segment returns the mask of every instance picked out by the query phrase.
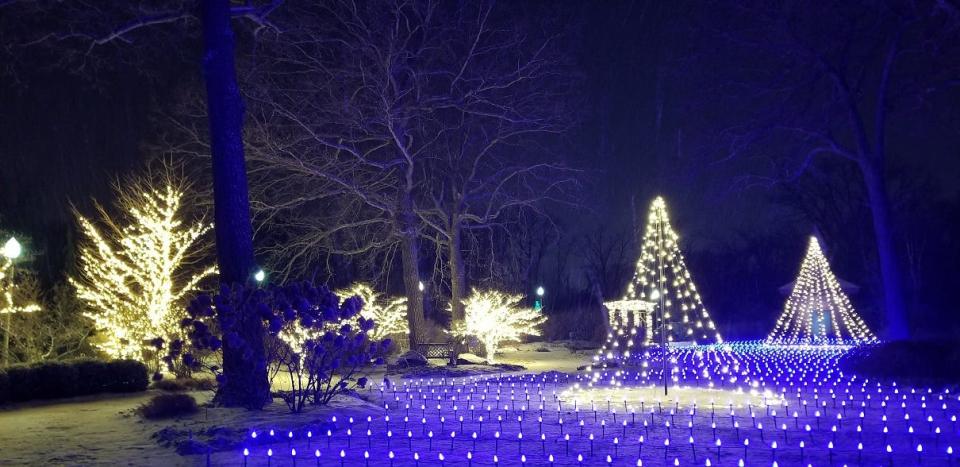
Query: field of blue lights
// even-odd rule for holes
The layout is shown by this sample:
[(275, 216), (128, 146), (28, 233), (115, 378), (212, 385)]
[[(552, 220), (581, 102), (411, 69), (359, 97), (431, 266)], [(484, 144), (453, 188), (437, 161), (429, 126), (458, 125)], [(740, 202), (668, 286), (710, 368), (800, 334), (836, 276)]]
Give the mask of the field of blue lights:
[(556, 372), (447, 379), (395, 379), (367, 390), (363, 396), (379, 405), (382, 410), (343, 412), (293, 432), (281, 426), (253, 426), (242, 450), (214, 454), (213, 463), (255, 465), (469, 465), (707, 465), (953, 465), (955, 446), (960, 446), (957, 422), (960, 398), (950, 389), (900, 386), (894, 382), (880, 382), (842, 372), (837, 364), (851, 348), (840, 346), (779, 347), (746, 342), (670, 349), (667, 368), (670, 373), (669, 395), (663, 396), (661, 352), (650, 350), (634, 368), (608, 368), (569, 374)]

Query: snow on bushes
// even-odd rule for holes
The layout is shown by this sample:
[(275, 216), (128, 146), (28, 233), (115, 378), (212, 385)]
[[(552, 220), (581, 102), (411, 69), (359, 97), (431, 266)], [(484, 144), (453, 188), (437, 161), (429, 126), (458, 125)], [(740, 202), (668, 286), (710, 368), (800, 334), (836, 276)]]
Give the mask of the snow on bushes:
[(306, 403), (326, 404), (336, 395), (367, 384), (363, 371), (373, 364), (383, 364), (382, 356), (391, 344), (389, 340), (371, 340), (368, 334), (374, 327), (374, 321), (360, 315), (362, 300), (356, 296), (343, 300), (324, 286), (316, 287), (306, 282), (282, 286), (272, 286), (262, 289), (250, 287), (223, 288), (218, 296), (211, 297), (203, 293), (193, 300), (187, 310), (188, 316), (181, 322), (187, 340), (171, 342), (165, 359), (169, 366), (184, 365), (196, 371), (208, 370), (222, 383), (225, 377), (221, 370), (219, 352), (225, 341), (241, 349), (247, 344), (236, 330), (232, 316), (257, 316), (268, 330), (266, 360), (261, 363), (289, 379), (290, 389), (276, 392), (294, 413), (301, 411)]

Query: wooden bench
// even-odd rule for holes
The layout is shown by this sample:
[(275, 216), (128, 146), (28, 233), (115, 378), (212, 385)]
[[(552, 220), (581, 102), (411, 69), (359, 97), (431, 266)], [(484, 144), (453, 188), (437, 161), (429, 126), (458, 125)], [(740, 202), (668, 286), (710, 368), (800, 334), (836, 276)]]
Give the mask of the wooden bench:
[(452, 342), (444, 342), (442, 343), (421, 343), (417, 345), (417, 351), (422, 354), (425, 358), (430, 359), (432, 358), (450, 360), (452, 357), (454, 351)]

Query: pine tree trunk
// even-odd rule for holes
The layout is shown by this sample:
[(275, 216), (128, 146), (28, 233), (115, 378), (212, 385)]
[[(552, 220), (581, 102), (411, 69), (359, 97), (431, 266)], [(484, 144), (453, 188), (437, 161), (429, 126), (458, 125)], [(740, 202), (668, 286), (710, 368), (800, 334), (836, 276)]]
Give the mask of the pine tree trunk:
[[(231, 26), (230, 0), (202, 0), (201, 5), (204, 50), (203, 68), (206, 85), (212, 160), (216, 249), (221, 284), (245, 284), (251, 276), (254, 264), (248, 194), (242, 135), (243, 125), (243, 106), (236, 77), (234, 58), (234, 37)], [(262, 324), (257, 317), (238, 316), (238, 332), (246, 341), (246, 345), (236, 348), (224, 343), (223, 354), (223, 368), (224, 380), (218, 388), (217, 400), (221, 405), (260, 408), (270, 400), (264, 352)]]
[(901, 274), (893, 236), (889, 209), (889, 201), (882, 173), (883, 168), (868, 158), (864, 158), (860, 165), (866, 188), (870, 205), (883, 286), (884, 300), (884, 309), (886, 320), (886, 330), (885, 337), (889, 340), (900, 340), (909, 338), (910, 333), (906, 315)]
[(423, 342), (427, 337), (427, 330), (424, 316), (423, 293), (420, 289), (421, 278), (419, 272), (419, 247), (416, 221), (411, 194), (408, 190), (402, 195), (398, 220), (400, 228), (401, 244), (401, 257), (404, 283), (407, 299), (407, 315), (409, 330), (409, 345), (411, 350), (416, 350), (418, 344)]

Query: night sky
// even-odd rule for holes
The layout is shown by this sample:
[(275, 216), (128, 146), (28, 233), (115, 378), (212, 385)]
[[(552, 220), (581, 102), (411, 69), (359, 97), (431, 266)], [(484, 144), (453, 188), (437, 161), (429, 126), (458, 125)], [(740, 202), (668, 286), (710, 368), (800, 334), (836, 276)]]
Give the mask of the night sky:
[[(786, 86), (787, 81), (769, 77), (783, 70), (800, 77), (804, 68), (791, 69), (788, 50), (770, 50), (780, 37), (768, 34), (750, 10), (761, 5), (719, 2), (569, 2), (499, 4), (520, 14), (554, 15), (564, 49), (578, 75), (576, 126), (558, 141), (557, 157), (584, 171), (579, 212), (559, 215), (566, 237), (597, 230), (636, 238), (634, 221), (643, 226), (647, 206), (656, 194), (665, 196), (696, 282), (718, 322), (748, 336), (767, 329), (784, 301), (775, 288), (793, 280), (809, 235), (816, 228), (823, 233), (837, 275), (864, 288), (853, 300), (867, 319), (880, 317), (877, 266), (862, 182), (851, 162), (829, 156), (817, 157), (805, 173), (782, 183), (756, 183), (742, 175), (754, 171), (769, 175), (772, 164), (804, 149), (797, 141), (779, 135), (757, 142), (749, 154), (729, 158), (730, 136), (760, 114), (777, 114), (786, 126), (800, 113), (843, 116), (815, 104), (825, 91), (818, 84), (794, 91), (779, 108), (749, 81), (759, 77)], [(144, 32), (135, 38), (136, 54), (151, 57), (146, 63), (125, 55), (114, 63), (100, 57), (83, 70), (13, 46), (4, 49), (2, 58), (17, 57), (0, 78), (0, 229), (28, 239), (34, 267), (48, 284), (59, 280), (72, 263), (73, 219), (70, 208), (89, 209), (91, 199), (109, 200), (111, 182), (157, 156), (158, 128), (183, 96), (203, 91), (198, 68), (199, 40), (194, 32), (160, 47)], [(906, 54), (892, 80), (910, 87), (892, 98), (888, 124), (887, 175), (911, 313), (915, 320), (948, 320), (957, 313), (952, 295), (960, 251), (957, 235), (960, 128), (960, 68), (957, 34), (960, 24), (946, 12), (932, 23), (947, 32), (933, 38), (922, 28), (904, 34), (904, 43), (938, 58), (927, 62)], [(872, 67), (884, 58), (875, 44), (884, 44), (889, 31), (851, 31), (818, 17), (862, 16), (866, 10), (814, 3), (796, 6), (794, 26), (820, 47), (831, 48), (850, 39), (849, 64), (866, 63), (860, 75), (870, 79)], [(0, 24), (8, 29), (2, 37), (9, 45), (31, 39), (41, 29), (58, 27), (57, 20), (33, 18), (30, 32), (11, 27), (9, 15)], [(170, 26), (164, 34), (197, 28), (195, 22)], [(240, 31), (240, 55), (256, 44)], [(113, 56), (118, 46), (108, 46), (91, 53)], [(877, 2), (876, 9), (900, 7), (895, 3)]]

